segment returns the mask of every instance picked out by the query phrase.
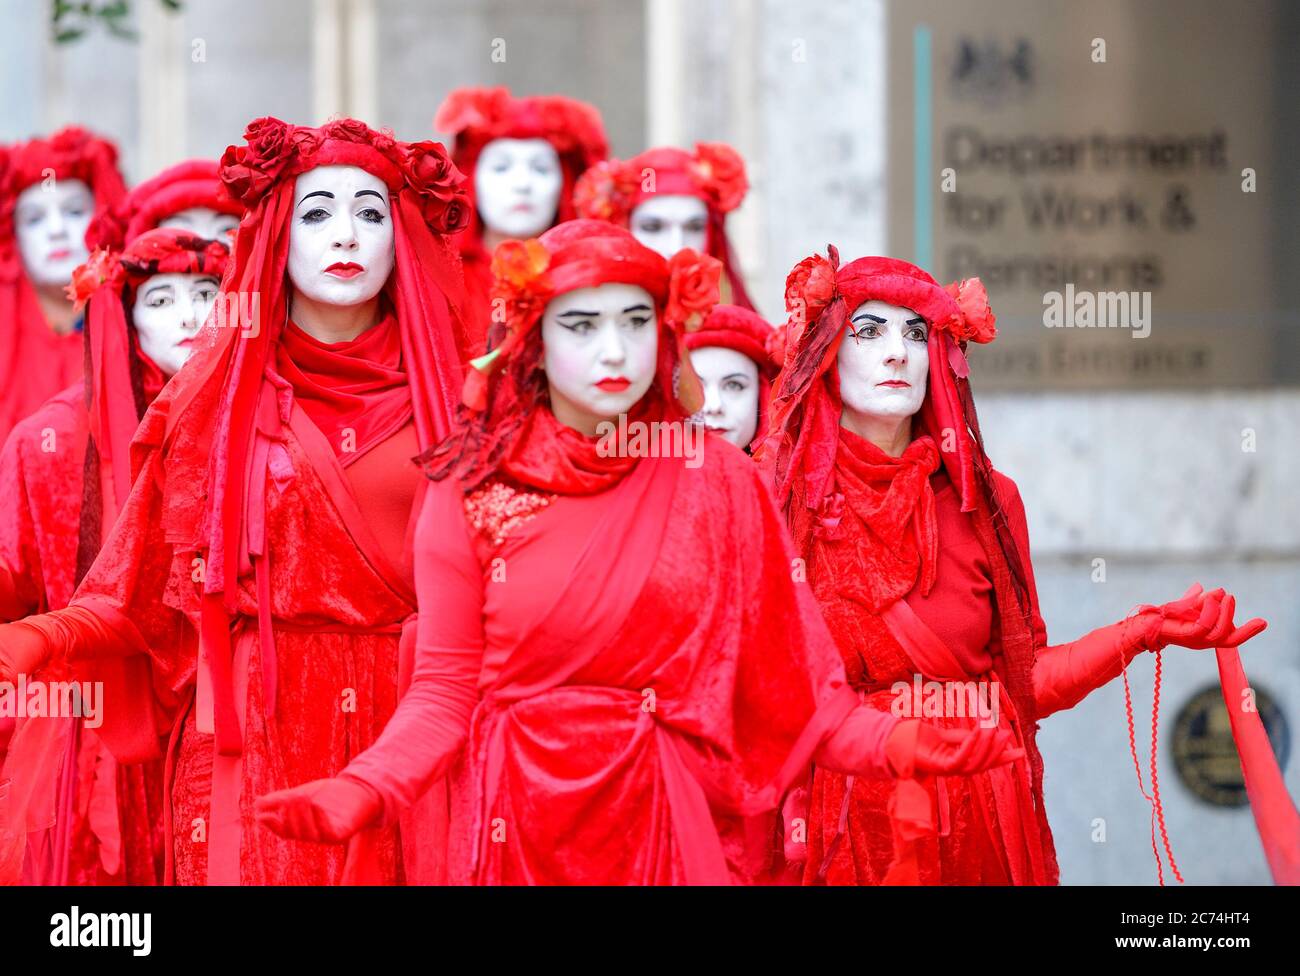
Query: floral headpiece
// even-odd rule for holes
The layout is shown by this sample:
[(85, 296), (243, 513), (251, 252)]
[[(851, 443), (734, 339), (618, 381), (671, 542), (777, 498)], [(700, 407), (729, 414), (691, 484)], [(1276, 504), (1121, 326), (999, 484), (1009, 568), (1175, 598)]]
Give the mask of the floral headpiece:
[(358, 165), (382, 180), (393, 193), (408, 187), (416, 195), (422, 215), (432, 231), (449, 236), (464, 229), (472, 214), (464, 178), (440, 143), (428, 141), (401, 144), (390, 133), (378, 131), (355, 119), (338, 119), (318, 128), (292, 125), (268, 116), (252, 121), (244, 132), (245, 145), (229, 146), (220, 161), (220, 176), (231, 196), (251, 210), (278, 181), (324, 164)]

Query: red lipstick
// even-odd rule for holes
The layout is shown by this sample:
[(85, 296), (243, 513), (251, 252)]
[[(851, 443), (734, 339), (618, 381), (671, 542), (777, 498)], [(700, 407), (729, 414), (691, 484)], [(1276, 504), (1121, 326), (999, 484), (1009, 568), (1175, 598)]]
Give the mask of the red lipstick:
[(336, 262), (325, 269), (323, 273), (344, 279), (350, 279), (360, 274), (365, 270), (363, 266), (352, 262)]
[(627, 389), (630, 385), (630, 380), (622, 377), (605, 377), (594, 385), (606, 392), (621, 392)]
[(876, 385), (881, 386), (895, 388), (910, 388), (911, 384), (901, 380), (891, 380), (879, 383)]

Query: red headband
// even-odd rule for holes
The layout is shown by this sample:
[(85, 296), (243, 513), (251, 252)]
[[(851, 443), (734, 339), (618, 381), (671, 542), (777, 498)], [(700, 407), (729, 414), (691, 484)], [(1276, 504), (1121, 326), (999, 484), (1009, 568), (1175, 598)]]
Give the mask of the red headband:
[[(684, 249), (669, 261), (637, 241), (629, 232), (600, 221), (576, 220), (557, 225), (537, 239), (503, 242), (493, 257), (493, 302), (503, 308), (506, 337), (496, 349), (471, 363), (474, 368), (467, 374), (463, 402), (473, 410), (486, 410), (488, 403), (487, 377), (500, 368), (538, 323), (547, 304), (556, 295), (613, 282), (643, 287), (656, 302), (662, 335), (672, 338), (679, 371), (676, 396), (688, 414), (697, 409), (702, 397), (698, 381), (685, 354), (684, 335), (699, 328), (716, 301), (721, 267), (714, 259)], [(672, 376), (661, 377), (671, 391)]]
[(245, 132), (246, 145), (231, 145), (221, 157), (220, 176), (229, 195), (251, 211), (279, 182), (324, 165), (357, 165), (384, 182), (392, 193), (407, 189), (413, 194), (430, 229), (439, 234), (453, 234), (465, 228), (471, 213), (464, 179), (439, 142), (400, 143), (387, 132), (375, 131), (356, 119), (339, 119), (319, 128), (291, 125), (269, 116), (251, 122)]
[(96, 249), (87, 262), (75, 270), (66, 293), (79, 307), (84, 306), (95, 291), (106, 285), (118, 293), (124, 287), (132, 291), (147, 279), (160, 274), (203, 274), (221, 278), (224, 274), (230, 251), (224, 242), (205, 239), (183, 228), (154, 228), (136, 237), (124, 251), (115, 254), (104, 248)]
[(155, 228), (166, 219), (184, 210), (200, 207), (241, 218), (244, 207), (227, 193), (219, 178), (217, 162), (206, 159), (192, 159), (168, 168), (133, 188), (117, 206), (96, 218), (86, 236), (90, 248), (103, 247), (118, 251), (142, 233)]

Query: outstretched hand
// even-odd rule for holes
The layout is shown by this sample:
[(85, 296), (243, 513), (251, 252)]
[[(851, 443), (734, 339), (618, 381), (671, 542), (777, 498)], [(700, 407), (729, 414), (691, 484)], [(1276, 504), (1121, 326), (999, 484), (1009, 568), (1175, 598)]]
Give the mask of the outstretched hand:
[(342, 843), (374, 821), (381, 811), (382, 801), (373, 790), (352, 780), (336, 777), (312, 781), (300, 786), (267, 794), (256, 799), (254, 809), (259, 824), (286, 838), (325, 843)]
[(1238, 647), (1267, 628), (1266, 620), (1254, 617), (1238, 627), (1234, 622), (1235, 598), (1220, 588), (1205, 593), (1199, 584), (1194, 584), (1180, 599), (1159, 607), (1142, 607), (1143, 612), (1160, 614), (1158, 628), (1153, 627), (1154, 640), (1161, 645), (1176, 645), (1192, 649), (1207, 649), (1221, 647)]

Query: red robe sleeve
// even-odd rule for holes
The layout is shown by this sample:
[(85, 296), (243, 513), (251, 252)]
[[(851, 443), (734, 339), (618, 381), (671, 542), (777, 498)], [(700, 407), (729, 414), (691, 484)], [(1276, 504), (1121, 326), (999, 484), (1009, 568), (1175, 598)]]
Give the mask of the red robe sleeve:
[(0, 620), (15, 620), (44, 609), (44, 587), (37, 541), (37, 530), (28, 491), (23, 432), (21, 426), (11, 433), (0, 453)]
[(414, 542), (415, 581), (419, 605), (414, 669), (410, 686), (376, 743), (354, 759), (340, 775), (373, 788), (383, 799), (385, 824), (393, 823), (434, 782), (443, 777), (467, 738), (471, 715), (480, 697), (478, 687), (485, 645), (482, 611), (484, 600), (482, 570), (471, 541), (458, 486), (451, 480), (431, 484), (419, 517)]

